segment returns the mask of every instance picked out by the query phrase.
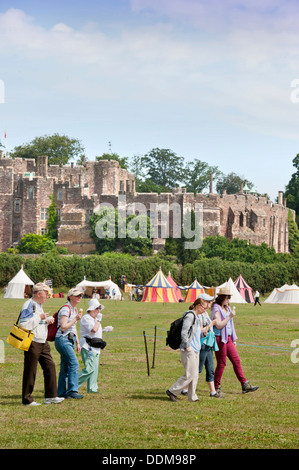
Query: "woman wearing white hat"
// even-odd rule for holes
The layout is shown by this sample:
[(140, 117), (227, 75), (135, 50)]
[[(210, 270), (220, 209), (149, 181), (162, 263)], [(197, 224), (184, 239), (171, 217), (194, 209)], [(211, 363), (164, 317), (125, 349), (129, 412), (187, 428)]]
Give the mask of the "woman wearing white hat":
[(77, 343), (77, 352), (80, 353), (80, 346), (78, 341), (78, 337), (76, 325), (77, 321), (81, 319), (83, 310), (78, 312), (77, 307), (82, 297), (82, 292), (75, 288), (69, 290), (68, 295), (68, 302), (59, 310), (58, 317), (58, 329), (55, 338), (55, 347), (61, 356), (61, 361), (58, 382), (58, 396), (67, 398), (78, 399), (83, 398), (83, 395), (78, 394), (78, 386), (79, 364), (75, 351), (75, 346)]
[[(79, 388), (87, 381), (87, 393), (98, 393), (98, 386), (97, 382), (98, 374), (100, 351), (105, 347), (106, 343), (102, 339), (102, 328), (101, 324), (102, 314), (100, 313), (104, 308), (97, 299), (91, 299), (89, 302), (89, 306), (85, 314), (80, 321), (80, 335), (81, 337), (80, 342), (82, 359), (85, 367), (80, 373), (78, 382)], [(112, 331), (113, 327), (108, 327), (103, 330), (106, 331)]]

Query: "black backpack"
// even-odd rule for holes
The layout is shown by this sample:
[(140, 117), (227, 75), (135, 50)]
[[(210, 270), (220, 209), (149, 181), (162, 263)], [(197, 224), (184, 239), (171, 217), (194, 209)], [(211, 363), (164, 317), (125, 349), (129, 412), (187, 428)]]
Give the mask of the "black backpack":
[[(188, 313), (191, 313), (191, 311), (187, 311), (189, 312), (184, 313), (184, 315), (173, 322), (171, 323), (169, 332), (167, 330), (166, 345), (175, 350), (179, 348), (182, 340), (181, 337), (181, 332), (184, 319)], [(192, 326), (190, 327), (189, 334), (191, 329), (195, 322), (195, 318), (196, 318), (195, 314), (192, 312), (194, 316), (194, 320)]]

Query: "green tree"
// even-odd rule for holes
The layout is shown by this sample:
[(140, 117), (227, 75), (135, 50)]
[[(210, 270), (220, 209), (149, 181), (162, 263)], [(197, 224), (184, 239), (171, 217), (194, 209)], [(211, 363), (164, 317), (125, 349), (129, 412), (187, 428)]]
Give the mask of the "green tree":
[(130, 253), (135, 255), (149, 256), (152, 252), (152, 241), (150, 237), (150, 219), (144, 215), (131, 215), (127, 217), (124, 222), (124, 226), (119, 229), (120, 222), (119, 224), (119, 215), (117, 210), (113, 208), (102, 208), (101, 213), (95, 213), (90, 217), (89, 222), (91, 228), (90, 235), (95, 242), (98, 252), (101, 254), (108, 252), (113, 252), (117, 250), (121, 250), (125, 253)]
[(97, 156), (95, 157), (96, 161), (107, 160), (111, 161), (112, 160), (119, 162), (121, 168), (125, 169), (127, 170), (129, 165), (128, 158), (129, 157), (120, 157), (118, 154), (114, 153), (111, 154), (107, 153), (103, 153), (102, 156)]
[(299, 231), (298, 227), (296, 223), (293, 219), (292, 213), (289, 209), (288, 216), (288, 221), (289, 241), (289, 247), (290, 253), (294, 255), (297, 258), (299, 258)]
[(45, 253), (51, 250), (55, 249), (55, 240), (50, 239), (47, 235), (38, 235), (30, 233), (22, 237), (18, 246), (18, 251), (25, 254), (30, 253)]
[(58, 219), (56, 210), (56, 206), (54, 198), (54, 195), (49, 196), (52, 202), (48, 209), (48, 219), (47, 221), (48, 237), (52, 239), (57, 240), (57, 225)]
[(217, 166), (211, 166), (207, 163), (196, 159), (193, 161), (187, 163), (185, 173), (185, 185), (188, 192), (198, 193), (202, 193), (204, 189), (208, 189), (210, 180), (210, 175), (213, 174), (213, 178), (214, 180), (221, 174)]
[(242, 183), (243, 185), (247, 184), (247, 186), (251, 188), (254, 185), (250, 181), (239, 175), (233, 172), (230, 173), (226, 175), (224, 174), (219, 174), (218, 176), (218, 180), (216, 186), (216, 190), (218, 194), (223, 194), (223, 191), (226, 190), (227, 194), (234, 194), (240, 191)]
[(168, 191), (178, 186), (180, 182), (184, 181), (185, 174), (184, 167), (184, 161), (183, 157), (177, 156), (175, 153), (168, 149), (163, 149), (155, 148), (145, 155), (142, 160), (145, 166), (146, 172), (146, 177), (150, 179), (154, 184)]
[(68, 162), (77, 158), (81, 159), (84, 152), (84, 148), (79, 140), (67, 137), (66, 135), (60, 135), (56, 133), (52, 135), (46, 135), (41, 137), (37, 137), (30, 142), (14, 148), (10, 154), (11, 158), (36, 158), (43, 155), (48, 157), (48, 164), (67, 164)]
[(295, 210), (296, 214), (296, 216), (297, 226), (299, 223), (299, 154), (297, 154), (297, 155), (293, 160), (293, 165), (296, 169), (296, 170), (292, 175), (290, 180), (287, 186), (286, 187), (285, 195), (287, 203), (287, 206), (291, 209)]

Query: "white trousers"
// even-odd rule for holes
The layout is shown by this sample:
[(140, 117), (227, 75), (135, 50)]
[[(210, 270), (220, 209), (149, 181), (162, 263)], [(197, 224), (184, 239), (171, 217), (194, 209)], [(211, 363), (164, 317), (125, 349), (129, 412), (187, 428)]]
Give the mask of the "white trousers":
[(188, 388), (188, 401), (194, 401), (198, 400), (196, 392), (196, 388), (198, 380), (199, 372), (199, 353), (194, 352), (191, 348), (189, 351), (184, 350), (180, 350), (181, 357), (182, 363), (184, 367), (184, 373), (169, 389), (170, 392), (177, 396), (183, 391), (181, 390)]

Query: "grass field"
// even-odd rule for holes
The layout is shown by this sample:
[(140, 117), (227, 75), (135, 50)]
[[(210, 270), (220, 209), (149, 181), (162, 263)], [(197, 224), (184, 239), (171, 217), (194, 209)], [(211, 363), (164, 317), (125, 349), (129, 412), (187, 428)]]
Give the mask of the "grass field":
[[(299, 363), (291, 362), (291, 341), (299, 338), (299, 306), (263, 305), (259, 308), (252, 305), (238, 305), (235, 322), (238, 338), (238, 348), (246, 378), (253, 384), (259, 385), (259, 391), (243, 395), (230, 363), (226, 367), (222, 383), (225, 399), (211, 399), (209, 395), (204, 372), (199, 376), (198, 387), (199, 402), (190, 403), (182, 395), (177, 403), (170, 402), (165, 392), (183, 372), (179, 352), (170, 350), (165, 344), (166, 331), (170, 323), (184, 312), (186, 304), (154, 304), (131, 302), (104, 301), (103, 326), (114, 325), (114, 332), (104, 334), (107, 345), (100, 358), (99, 385), (100, 395), (90, 395), (86, 393), (86, 385), (79, 390), (84, 394), (84, 400), (66, 400), (60, 405), (43, 405), (39, 407), (22, 407), (21, 402), (21, 388), (23, 365), (23, 353), (8, 345), (5, 340), (23, 302), (1, 299), (0, 310), (0, 339), (4, 348), (4, 362), (0, 364), (0, 413), (1, 449), (276, 449), (298, 449), (299, 413)], [(35, 400), (43, 403), (43, 376), (39, 367), (33, 396)], [(62, 299), (49, 299), (44, 306), (44, 310), (53, 313), (62, 305)], [(150, 370), (148, 374), (143, 330), (146, 334)], [(152, 369), (155, 325), (157, 329), (155, 364)], [(53, 356), (59, 372), (59, 355), (51, 343)], [(87, 300), (82, 300), (80, 305), (87, 309)], [(80, 371), (83, 365), (79, 354)]]

